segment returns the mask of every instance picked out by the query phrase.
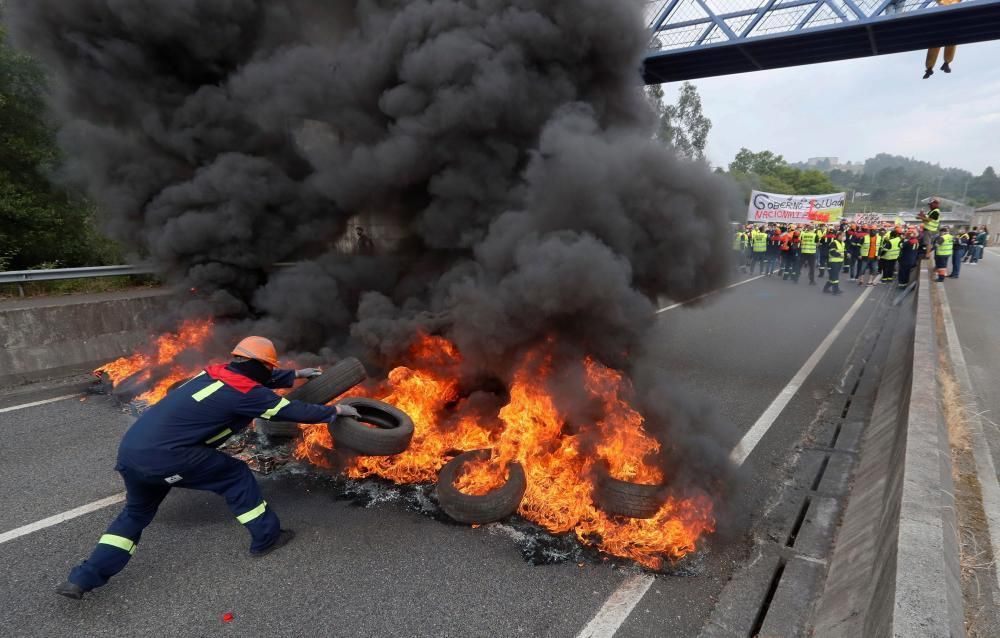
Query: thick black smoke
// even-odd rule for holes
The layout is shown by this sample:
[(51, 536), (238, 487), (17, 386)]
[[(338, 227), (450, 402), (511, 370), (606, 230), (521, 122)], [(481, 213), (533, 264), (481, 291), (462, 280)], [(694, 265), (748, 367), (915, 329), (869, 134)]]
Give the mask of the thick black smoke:
[[(685, 299), (715, 288), (725, 281), (730, 188), (704, 166), (679, 159), (650, 136), (652, 114), (640, 91), (639, 69), (648, 38), (639, 0), (73, 0), (11, 0), (8, 18), (17, 41), (47, 63), (55, 82), (51, 105), (62, 123), (60, 139), (67, 154), (66, 179), (84, 184), (105, 214), (108, 229), (203, 296), (189, 311), (244, 318), (289, 349), (317, 353), (327, 349), (364, 354), (372, 365), (389, 364), (422, 332), (442, 333), (457, 343), (471, 375), (506, 380), (523, 352), (555, 339), (554, 377), (572, 378), (583, 354), (630, 373), (636, 384), (636, 398), (665, 446), (663, 463), (687, 482), (716, 487), (726, 472), (725, 453), (735, 440), (695, 403), (655, 403), (668, 385), (651, 344), (657, 298)], [(393, 254), (348, 257), (331, 248), (353, 214), (374, 212), (407, 235)], [(281, 261), (301, 262), (288, 269), (274, 268)], [(560, 400), (572, 409), (572, 391)]]

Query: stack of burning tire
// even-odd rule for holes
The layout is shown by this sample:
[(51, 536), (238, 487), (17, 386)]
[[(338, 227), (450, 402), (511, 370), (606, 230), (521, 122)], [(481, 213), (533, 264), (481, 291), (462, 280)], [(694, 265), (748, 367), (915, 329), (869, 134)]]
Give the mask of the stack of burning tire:
[[(459, 453), (441, 468), (438, 476), (437, 497), (441, 509), (455, 521), (467, 524), (484, 524), (505, 519), (517, 511), (527, 486), (526, 475), (522, 466), (516, 461), (509, 462), (506, 469), (507, 479), (503, 484), (483, 494), (466, 494), (455, 485), (466, 463), (488, 461), (493, 453), (488, 448)], [(365, 456), (389, 456), (401, 453), (408, 448), (414, 433), (414, 423), (410, 417), (394, 406), (370, 398), (346, 397), (338, 402), (354, 407), (361, 415), (359, 419), (339, 418), (329, 425), (329, 433), (337, 445)], [(667, 499), (663, 486), (632, 483), (613, 478), (602, 465), (597, 471), (592, 497), (596, 506), (608, 514), (630, 518), (652, 518)], [(367, 376), (363, 365), (357, 359), (347, 358), (330, 367), (321, 375), (286, 394), (287, 399), (323, 404), (328, 403), (364, 380)], [(298, 424), (258, 420), (256, 430), (270, 439), (293, 438), (299, 434)]]
[[(506, 468), (508, 478), (506, 482), (485, 494), (477, 495), (463, 493), (455, 484), (465, 463), (490, 460), (491, 450), (483, 449), (461, 453), (443, 466), (439, 474), (437, 489), (438, 502), (442, 510), (457, 522), (469, 524), (483, 524), (498, 521), (508, 517), (517, 511), (526, 489), (525, 471), (519, 463), (511, 461)], [(598, 470), (592, 497), (596, 506), (608, 514), (630, 518), (646, 519), (654, 517), (666, 500), (667, 495), (663, 486), (632, 483), (616, 479), (610, 476), (605, 466)]]

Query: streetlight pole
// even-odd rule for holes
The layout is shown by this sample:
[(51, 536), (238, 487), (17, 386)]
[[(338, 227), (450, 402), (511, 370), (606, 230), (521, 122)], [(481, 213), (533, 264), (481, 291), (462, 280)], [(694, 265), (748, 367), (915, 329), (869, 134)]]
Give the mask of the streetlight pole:
[(913, 208), (915, 213), (916, 211), (917, 213), (917, 208), (919, 197), (920, 190), (920, 186), (918, 185), (916, 189), (914, 203)]

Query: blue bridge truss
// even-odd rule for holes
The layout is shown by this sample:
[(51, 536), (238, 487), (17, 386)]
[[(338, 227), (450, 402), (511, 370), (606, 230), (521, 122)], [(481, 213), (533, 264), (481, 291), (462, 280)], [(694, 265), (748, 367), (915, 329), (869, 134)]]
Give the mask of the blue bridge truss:
[(940, 5), (934, 0), (668, 0), (647, 2), (646, 14), (652, 33), (650, 51), (645, 60), (644, 80), (650, 84), (777, 68), (1000, 39), (1000, 0), (965, 0), (957, 4)]

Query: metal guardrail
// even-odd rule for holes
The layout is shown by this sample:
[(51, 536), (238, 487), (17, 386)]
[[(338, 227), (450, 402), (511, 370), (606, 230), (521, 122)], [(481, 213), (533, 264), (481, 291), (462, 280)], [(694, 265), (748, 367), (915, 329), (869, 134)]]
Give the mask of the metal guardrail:
[(151, 274), (157, 271), (150, 266), (140, 265), (116, 265), (106, 266), (39, 270), (0, 271), (0, 284), (15, 284), (33, 282), (83, 278), (130, 275)]

